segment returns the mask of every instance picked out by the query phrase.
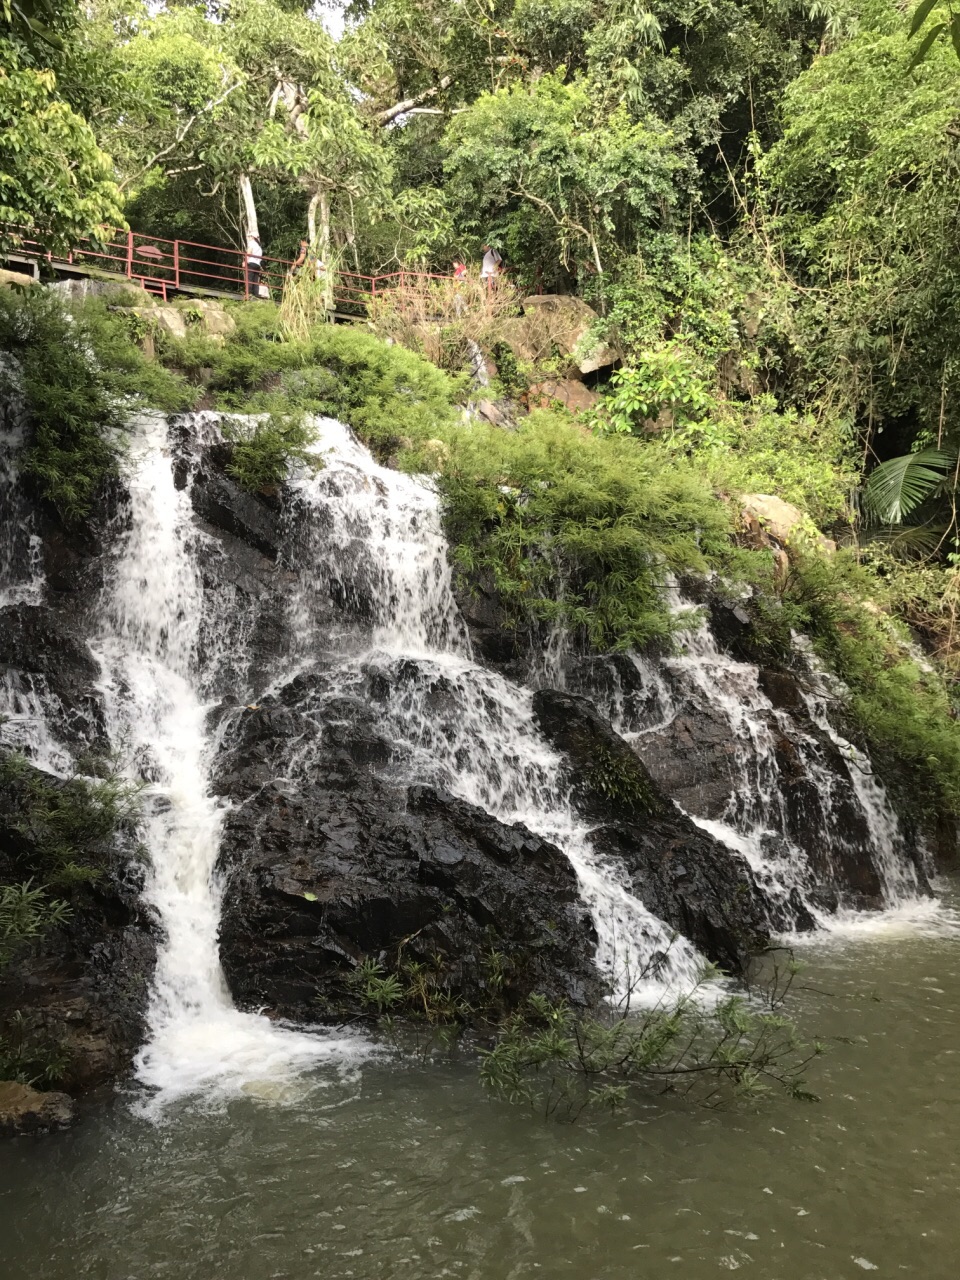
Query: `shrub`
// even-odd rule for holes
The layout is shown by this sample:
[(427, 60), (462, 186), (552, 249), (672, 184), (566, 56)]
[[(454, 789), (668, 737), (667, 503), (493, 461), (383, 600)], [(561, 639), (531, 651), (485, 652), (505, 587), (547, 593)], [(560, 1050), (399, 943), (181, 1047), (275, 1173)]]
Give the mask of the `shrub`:
[(541, 996), (531, 997), (530, 1008), (506, 1021), (494, 1047), (483, 1054), (482, 1083), (505, 1099), (537, 1107), (546, 1115), (574, 1121), (586, 1108), (618, 1108), (633, 1094), (653, 1089), (689, 1094), (696, 1089), (704, 1102), (714, 1106), (732, 1097), (756, 1098), (778, 1088), (797, 1100), (817, 1100), (805, 1087), (804, 1072), (811, 1061), (823, 1052), (820, 1044), (803, 1045), (792, 1023), (778, 1011), (778, 999), (761, 1007), (739, 995), (729, 995), (712, 1007), (699, 1004), (695, 994), (667, 1002), (651, 1010), (579, 1014), (563, 1003), (553, 1003)]
[(116, 772), (112, 762), (90, 761), (87, 766), (106, 775), (92, 778), (78, 773), (65, 780), (56, 779), (31, 765), (22, 755), (12, 754), (0, 760), (0, 784), (10, 829), (20, 837), (14, 861), (47, 886), (67, 887), (96, 879), (104, 868), (109, 852), (107, 843), (121, 825), (134, 819), (143, 785), (126, 780)]
[[(518, 626), (534, 617), (558, 622), (581, 632), (597, 648), (641, 646), (670, 635), (676, 625), (665, 600), (664, 586), (670, 573), (703, 572), (732, 564), (729, 514), (695, 470), (654, 444), (640, 448), (630, 439), (588, 436), (565, 414), (539, 411), (522, 420), (516, 431), (507, 432), (479, 422), (434, 428), (447, 447), (440, 459), (439, 485), (445, 502), (447, 526), (458, 565), (465, 574), (489, 573)], [(412, 470), (437, 457), (436, 451), (413, 449), (402, 460)]]
[(21, 948), (39, 937), (49, 929), (69, 919), (70, 909), (66, 902), (56, 899), (49, 899), (44, 889), (35, 886), (29, 880), (23, 883), (0, 886), (0, 972), (10, 962)]
[(67, 520), (85, 516), (102, 481), (116, 471), (124, 430), (137, 407), (149, 405), (173, 411), (191, 406), (195, 395), (182, 379), (144, 357), (122, 312), (111, 311), (106, 299), (94, 299), (72, 307), (46, 291), (32, 290), (26, 294), (0, 293), (0, 350), (9, 356), (0, 370), (0, 393), (10, 402), (22, 397), (27, 417), (28, 435), (21, 468)]
[(853, 452), (853, 434), (848, 424), (838, 419), (804, 414), (792, 409), (780, 410), (773, 396), (762, 395), (747, 403), (720, 401), (709, 415), (674, 432), (668, 439), (672, 447), (687, 454), (721, 491), (770, 493), (796, 505), (820, 527), (849, 516), (849, 496), (857, 481), (858, 467)]
[(285, 478), (291, 461), (310, 462), (316, 466), (320, 462), (308, 450), (316, 434), (304, 414), (281, 415), (272, 413), (265, 419), (257, 419), (252, 429), (238, 424), (227, 424), (223, 433), (234, 441), (231, 459), (226, 470), (247, 491), (256, 491), (278, 486)]

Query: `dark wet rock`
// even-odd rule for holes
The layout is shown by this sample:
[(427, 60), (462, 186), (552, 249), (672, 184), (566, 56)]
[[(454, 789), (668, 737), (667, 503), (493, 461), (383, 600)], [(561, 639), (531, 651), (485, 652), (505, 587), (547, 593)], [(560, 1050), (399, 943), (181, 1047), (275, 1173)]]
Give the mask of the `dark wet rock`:
[[(48, 890), (48, 897), (65, 897), (70, 907), (68, 920), (19, 950), (0, 974), (0, 1037), (8, 1035), (66, 1056), (65, 1072), (59, 1082), (72, 1091), (88, 1088), (114, 1078), (126, 1070), (143, 1037), (145, 1011), (156, 947), (152, 921), (141, 900), (142, 876), (130, 833), (122, 832), (90, 851), (100, 868), (93, 879), (64, 890)], [(63, 781), (26, 765), (13, 776), (0, 774), (0, 884), (44, 883), (51, 872), (32, 822), (28, 787), (31, 773), (55, 790)]]
[(15, 1081), (0, 1081), (0, 1137), (8, 1137), (44, 1134), (71, 1127), (77, 1120), (75, 1104), (67, 1094), (60, 1092), (43, 1092)]
[[(359, 699), (339, 698), (329, 705), (323, 743), (296, 784), (277, 781), (276, 759), (293, 736), (316, 730), (301, 711), (277, 703), (246, 715), (238, 726), (221, 784), (235, 805), (227, 816), (220, 862), (226, 881), (220, 941), (223, 964), (233, 995), (245, 1007), (267, 1006), (283, 1015), (303, 1019), (363, 1011), (350, 977), (359, 963), (371, 957), (393, 972), (414, 961), (440, 973), (445, 990), (480, 1011), (492, 1005), (512, 1007), (536, 991), (583, 1006), (600, 995), (600, 986), (591, 961), (596, 941), (568, 859), (554, 846), (519, 825), (506, 826), (479, 809), (432, 787), (389, 784), (376, 775), (389, 763), (391, 746), (376, 730), (373, 714)], [(502, 987), (491, 982), (493, 953), (503, 956), (507, 974)]]
[(198, 515), (216, 529), (233, 536), (272, 560), (277, 560), (282, 539), (280, 515), (275, 505), (259, 494), (246, 493), (225, 475), (215, 470), (203, 468), (195, 475), (191, 489), (191, 500)]
[(544, 689), (534, 696), (534, 709), (540, 729), (566, 757), (574, 794), (583, 815), (602, 823), (593, 836), (595, 848), (626, 867), (632, 890), (648, 909), (693, 941), (708, 956), (730, 972), (742, 970), (751, 952), (769, 941), (769, 930), (786, 922), (773, 919), (743, 860), (697, 826), (665, 795), (641, 760), (584, 697)]
[(42, 699), (54, 729), (63, 740), (77, 747), (102, 745), (103, 731), (102, 699), (95, 685), (100, 673), (99, 666), (77, 627), (64, 612), (42, 605), (17, 604), (0, 609), (0, 672), (25, 698), (34, 695)]

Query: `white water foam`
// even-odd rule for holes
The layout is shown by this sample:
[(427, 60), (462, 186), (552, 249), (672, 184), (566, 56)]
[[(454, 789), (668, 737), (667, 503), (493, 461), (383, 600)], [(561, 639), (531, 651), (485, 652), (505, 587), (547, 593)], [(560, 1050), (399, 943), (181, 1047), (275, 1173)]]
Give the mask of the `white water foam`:
[[(205, 541), (193, 521), (188, 488), (176, 489), (166, 420), (147, 414), (138, 422), (128, 462), (129, 530), (122, 539), (103, 608), (102, 630), (94, 645), (103, 670), (102, 685), (111, 739), (131, 761), (130, 776), (146, 780), (140, 836), (151, 861), (145, 896), (155, 909), (164, 932), (148, 1014), (149, 1038), (137, 1058), (137, 1078), (156, 1091), (155, 1108), (185, 1095), (226, 1096), (243, 1093), (269, 1097), (283, 1096), (304, 1069), (320, 1063), (349, 1064), (363, 1056), (364, 1043), (339, 1034), (292, 1032), (263, 1017), (234, 1009), (219, 963), (217, 940), (221, 894), (214, 873), (224, 812), (210, 792), (210, 769), (218, 742), (210, 732), (197, 651), (205, 604), (199, 564)], [(205, 658), (208, 665), (218, 662), (215, 650)]]
[(453, 593), (437, 497), (429, 482), (378, 466), (341, 423), (322, 421), (317, 449), (325, 459), (322, 471), (301, 473), (295, 484), (316, 537), (305, 541), (295, 618), (301, 653), (315, 652), (324, 642), (314, 624), (333, 583), (367, 625), (360, 628), (333, 678), (335, 694), (361, 693), (376, 676), (387, 735), (406, 753), (408, 778), (441, 786), (508, 823), (519, 822), (558, 845), (572, 864), (598, 933), (597, 963), (619, 998), (648, 1004), (697, 985), (705, 963), (692, 945), (654, 917), (628, 889), (620, 869), (600, 858), (592, 847), (589, 825), (576, 815), (562, 777), (561, 759), (539, 734), (533, 717), (532, 692), (475, 663)]

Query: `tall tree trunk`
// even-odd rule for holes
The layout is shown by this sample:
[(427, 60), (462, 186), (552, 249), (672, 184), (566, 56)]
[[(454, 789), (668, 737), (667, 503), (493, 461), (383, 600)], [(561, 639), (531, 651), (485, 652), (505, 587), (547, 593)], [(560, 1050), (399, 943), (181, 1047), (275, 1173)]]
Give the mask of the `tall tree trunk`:
[(331, 261), (331, 211), (329, 190), (323, 186), (315, 191), (309, 202), (307, 214), (309, 243), (313, 252), (324, 265), (325, 271), (323, 276), (324, 292), (324, 305), (329, 312), (333, 310), (334, 265)]

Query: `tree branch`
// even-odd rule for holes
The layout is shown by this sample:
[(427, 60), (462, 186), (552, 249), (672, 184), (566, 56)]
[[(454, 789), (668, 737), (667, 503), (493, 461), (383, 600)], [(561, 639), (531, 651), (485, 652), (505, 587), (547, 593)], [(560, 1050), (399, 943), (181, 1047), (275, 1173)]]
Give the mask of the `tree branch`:
[(243, 82), (237, 81), (219, 97), (211, 100), (199, 111), (193, 115), (178, 129), (172, 142), (153, 155), (149, 161), (135, 174), (129, 177), (119, 184), (119, 188), (122, 192), (128, 185), (141, 177), (146, 173), (160, 160), (171, 153), (184, 139), (196, 121), (201, 115), (205, 115), (221, 104)]
[(400, 116), (419, 106), (450, 86), (452, 80), (452, 76), (444, 76), (437, 85), (426, 90), (420, 94), (402, 101), (378, 113), (375, 118), (376, 122), (382, 127), (391, 123)]

